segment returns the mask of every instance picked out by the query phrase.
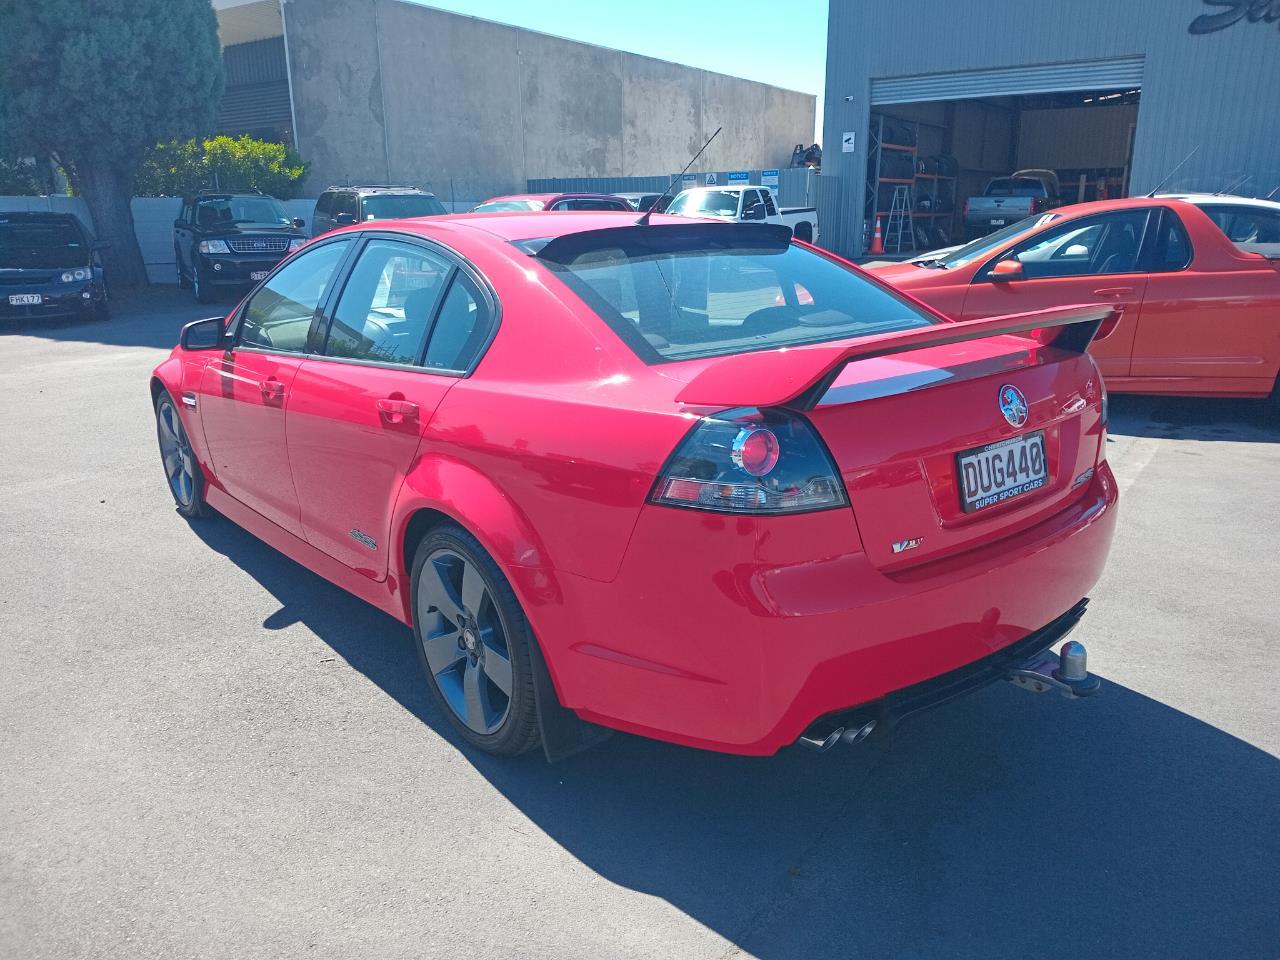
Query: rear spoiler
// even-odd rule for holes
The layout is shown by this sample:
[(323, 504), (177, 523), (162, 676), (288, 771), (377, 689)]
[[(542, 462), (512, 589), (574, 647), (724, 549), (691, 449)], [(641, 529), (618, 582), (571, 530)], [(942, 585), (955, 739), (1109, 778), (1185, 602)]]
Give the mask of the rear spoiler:
[(1034, 338), (1042, 345), (1083, 353), (1105, 325), (1104, 336), (1114, 328), (1121, 309), (1105, 305), (1077, 305), (1034, 312), (946, 323), (828, 343), (744, 353), (713, 361), (681, 390), (676, 399), (684, 404), (734, 407), (813, 406), (848, 362), (997, 336), (1037, 332)]

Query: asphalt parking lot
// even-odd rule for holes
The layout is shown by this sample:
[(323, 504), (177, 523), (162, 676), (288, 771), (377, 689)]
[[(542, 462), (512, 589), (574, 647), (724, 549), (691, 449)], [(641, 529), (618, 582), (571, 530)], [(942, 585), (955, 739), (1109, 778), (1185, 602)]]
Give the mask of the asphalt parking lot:
[(289, 561), (219, 517), (190, 525), (175, 513), (160, 471), (146, 379), (185, 321), (213, 313), (173, 290), (158, 289), (118, 307), (112, 323), (0, 327), (0, 526), (6, 559), (0, 609), (0, 957), (326, 957), (787, 958), (1273, 958), (1280, 955), (1280, 700), (1280, 428), (1259, 403), (1115, 397), (1110, 458), (1123, 490), (1121, 526), (1109, 566), (1080, 632), (1107, 687), (1098, 699), (1076, 703), (999, 686), (913, 721), (881, 740), (819, 756), (789, 750), (767, 761), (714, 755), (624, 736), (554, 767), (535, 754), (507, 762), (465, 752), (426, 693), (407, 629)]

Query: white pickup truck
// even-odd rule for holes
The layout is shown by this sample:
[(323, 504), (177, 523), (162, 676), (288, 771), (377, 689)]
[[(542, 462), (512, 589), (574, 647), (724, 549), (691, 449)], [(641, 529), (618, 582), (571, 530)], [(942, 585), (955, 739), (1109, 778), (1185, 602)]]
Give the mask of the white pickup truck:
[(728, 185), (692, 188), (679, 193), (664, 212), (670, 215), (714, 218), (744, 222), (765, 222), (785, 225), (791, 228), (796, 239), (811, 243), (817, 241), (818, 231), (816, 207), (783, 208), (778, 205), (772, 189), (764, 186)]

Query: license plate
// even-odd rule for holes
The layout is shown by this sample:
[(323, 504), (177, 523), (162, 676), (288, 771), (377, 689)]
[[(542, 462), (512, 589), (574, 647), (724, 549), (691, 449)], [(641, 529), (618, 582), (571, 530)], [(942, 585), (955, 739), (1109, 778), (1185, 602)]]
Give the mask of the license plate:
[(10, 305), (38, 305), (42, 303), (42, 295), (38, 294), (18, 294), (8, 296), (8, 301)]
[(993, 219), (990, 221), (990, 225), (995, 226), (1001, 226), (1006, 225), (1007, 222), (1006, 219)]
[(1047, 484), (1047, 466), (1043, 431), (1037, 431), (959, 453), (957, 457), (957, 466), (963, 511), (970, 512), (980, 510), (1043, 487)]
[(254, 281), (260, 281), (268, 277), (269, 271), (264, 270), (262, 271), (254, 271), (250, 273), (250, 279)]

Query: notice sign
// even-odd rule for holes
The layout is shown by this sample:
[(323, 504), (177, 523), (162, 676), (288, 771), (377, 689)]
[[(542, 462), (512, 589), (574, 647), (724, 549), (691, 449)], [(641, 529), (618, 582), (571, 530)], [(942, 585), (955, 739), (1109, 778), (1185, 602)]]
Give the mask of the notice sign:
[(681, 178), (681, 189), (692, 189), (696, 187), (697, 183), (697, 175), (692, 173), (684, 173)]
[(727, 181), (729, 185), (745, 185), (749, 183), (749, 171), (733, 171), (728, 174)]
[(777, 190), (779, 183), (779, 169), (761, 170), (761, 185), (771, 187)]
[(850, 131), (842, 133), (842, 152), (847, 153), (851, 153), (855, 152), (855, 133)]

